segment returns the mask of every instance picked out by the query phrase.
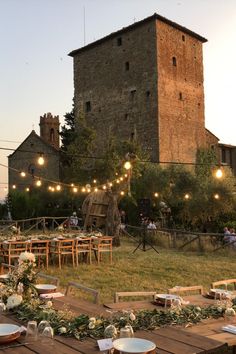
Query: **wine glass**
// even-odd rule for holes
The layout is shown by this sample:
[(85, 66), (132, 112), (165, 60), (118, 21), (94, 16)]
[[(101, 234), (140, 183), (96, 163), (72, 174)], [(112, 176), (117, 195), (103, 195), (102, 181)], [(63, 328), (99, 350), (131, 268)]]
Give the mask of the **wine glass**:
[(42, 343), (48, 345), (53, 345), (54, 332), (53, 328), (50, 325), (45, 327), (42, 333)]
[(119, 337), (122, 338), (132, 338), (133, 336), (133, 330), (132, 326), (128, 325), (126, 325), (126, 326), (120, 329), (120, 333)]

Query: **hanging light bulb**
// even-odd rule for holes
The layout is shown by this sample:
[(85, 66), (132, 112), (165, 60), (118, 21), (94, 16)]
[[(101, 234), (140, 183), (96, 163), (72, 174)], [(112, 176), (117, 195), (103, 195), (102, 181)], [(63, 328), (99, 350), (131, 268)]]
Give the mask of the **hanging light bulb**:
[(107, 189), (106, 185), (104, 185), (102, 186), (103, 190), (106, 190)]
[(220, 166), (216, 171), (215, 174), (216, 178), (220, 179), (221, 178), (223, 177), (223, 172)]
[(11, 187), (14, 189), (16, 189), (16, 185), (15, 184)]
[(55, 190), (55, 188), (53, 186), (51, 189), (51, 192), (54, 192)]
[(40, 166), (44, 165), (44, 163), (45, 161), (42, 153), (40, 153), (40, 155), (37, 161), (39, 165), (42, 165)]
[(110, 182), (109, 185), (111, 188), (113, 185), (113, 183)]
[(186, 200), (190, 199), (190, 196), (187, 192), (184, 196), (184, 200), (185, 198)]
[(26, 187), (25, 191), (28, 192), (30, 191), (29, 187)]
[(123, 177), (120, 177), (120, 181), (123, 181)]
[(97, 183), (97, 180), (95, 179), (94, 178), (93, 183)]
[(36, 182), (36, 186), (39, 187), (43, 184), (42, 183), (41, 180), (37, 180)]
[(84, 187), (80, 190), (84, 193), (86, 192), (86, 188)]
[(220, 199), (220, 197), (218, 193), (217, 192), (214, 196), (214, 197), (216, 200)]
[(125, 193), (126, 192), (122, 191), (119, 193), (123, 196)]
[(48, 190), (51, 191), (52, 187), (50, 186), (48, 186)]
[(155, 199), (156, 198), (160, 197), (159, 196), (159, 195), (156, 191), (154, 194)]
[(70, 186), (73, 187), (74, 187), (74, 183), (71, 183)]
[(78, 188), (77, 187), (73, 187), (73, 192), (76, 193), (78, 192)]
[(20, 174), (21, 177), (25, 177), (26, 175), (27, 174), (23, 171), (21, 171)]
[(124, 168), (127, 170), (131, 169), (132, 166), (130, 162), (128, 161), (127, 160), (124, 164)]
[(94, 192), (98, 192), (98, 188), (96, 188), (98, 187), (94, 188)]
[(61, 185), (58, 184), (56, 187), (56, 190), (59, 191), (61, 190)]

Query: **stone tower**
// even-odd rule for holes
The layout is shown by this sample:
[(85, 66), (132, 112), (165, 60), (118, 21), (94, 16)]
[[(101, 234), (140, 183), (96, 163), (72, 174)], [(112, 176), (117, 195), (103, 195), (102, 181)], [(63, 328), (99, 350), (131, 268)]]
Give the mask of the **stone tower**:
[(59, 124), (60, 126), (59, 120), (59, 116), (54, 116), (50, 113), (48, 113), (41, 116), (40, 117), (40, 124), (39, 122), (40, 128), (40, 137), (46, 142), (52, 146), (58, 150), (60, 146), (59, 141), (60, 141), (59, 136)]
[(197, 148), (206, 146), (204, 106), (203, 66), (202, 45), (206, 39), (192, 31), (159, 15), (155, 14), (72, 52), (68, 55), (73, 56), (74, 66), (75, 112), (76, 118), (82, 111), (88, 123), (96, 132), (96, 143), (97, 151), (102, 151), (102, 145), (105, 141), (104, 137), (113, 134), (119, 139), (126, 140), (135, 138), (150, 155), (153, 161), (162, 162), (172, 162), (195, 163)]

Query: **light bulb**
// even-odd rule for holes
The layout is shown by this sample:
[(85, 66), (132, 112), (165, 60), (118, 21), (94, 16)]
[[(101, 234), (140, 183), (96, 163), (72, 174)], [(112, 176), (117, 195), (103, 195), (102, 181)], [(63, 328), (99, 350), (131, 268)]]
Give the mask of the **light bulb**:
[(40, 156), (38, 159), (38, 164), (40, 165), (44, 165), (45, 160), (44, 160), (43, 156)]
[(124, 168), (127, 170), (129, 170), (132, 166), (130, 162), (128, 161), (127, 160), (124, 164)]
[(218, 179), (222, 178), (223, 174), (222, 169), (220, 168), (218, 168), (215, 174), (216, 178), (220, 178)]
[(25, 177), (26, 175), (27, 174), (23, 171), (21, 172), (20, 173), (21, 177)]

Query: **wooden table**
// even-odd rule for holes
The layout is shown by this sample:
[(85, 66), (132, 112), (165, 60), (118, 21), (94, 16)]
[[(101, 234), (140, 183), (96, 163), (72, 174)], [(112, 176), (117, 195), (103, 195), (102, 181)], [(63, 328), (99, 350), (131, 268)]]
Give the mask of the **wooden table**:
[[(222, 341), (217, 341), (213, 338), (192, 331), (174, 327), (167, 327), (152, 331), (141, 331), (135, 332), (135, 337), (143, 338), (153, 341), (157, 347), (157, 354), (210, 354), (224, 354), (228, 353), (228, 346), (226, 342)], [(2, 353), (32, 354), (35, 353), (50, 354), (54, 352), (58, 354), (102, 354), (99, 351), (96, 340), (89, 338), (81, 342), (74, 338), (70, 338), (61, 336), (56, 336), (52, 346), (48, 345), (43, 345), (40, 341), (24, 344), (25, 339), (23, 334), (18, 340), (9, 345), (15, 346), (14, 345), (22, 342), (22, 346), (4, 349), (5, 345), (1, 345), (0, 349)], [(90, 315), (107, 314), (106, 309), (102, 306), (101, 306), (78, 300), (69, 296), (59, 298), (53, 300), (55, 308), (61, 308), (63, 304), (67, 304), (76, 314), (83, 313), (87, 313)], [(9, 314), (0, 315), (0, 322), (17, 324), (20, 322)], [(126, 303), (128, 308), (129, 303)]]

